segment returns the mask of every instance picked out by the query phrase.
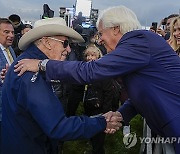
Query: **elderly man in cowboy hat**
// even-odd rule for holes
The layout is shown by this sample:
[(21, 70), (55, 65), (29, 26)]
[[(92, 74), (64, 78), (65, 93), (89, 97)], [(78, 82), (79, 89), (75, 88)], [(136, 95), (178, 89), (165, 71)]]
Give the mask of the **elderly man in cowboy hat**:
[(45, 74), (28, 72), (19, 77), (14, 71), (14, 65), (20, 60), (26, 58), (34, 58), (42, 60), (44, 59), (63, 60), (70, 50), (68, 38), (79, 43), (84, 39), (76, 32), (72, 29), (66, 26), (66, 23), (64, 19), (57, 17), (56, 18), (52, 18), (40, 20), (35, 23), (34, 28), (22, 36), (19, 48), (25, 50), (12, 65), (9, 69), (4, 82), (3, 91), (3, 109), (2, 132), (2, 150), (3, 154), (10, 154), (14, 153), (23, 154), (45, 154), (52, 153), (51, 148), (52, 143), (50, 139), (58, 139), (62, 141), (78, 139), (79, 138), (89, 138), (101, 131), (115, 132), (121, 126), (120, 122), (122, 119), (118, 113), (113, 117), (113, 121), (106, 122), (105, 117), (107, 115), (101, 115), (91, 118), (84, 116), (67, 118), (64, 113), (62, 105), (57, 98), (50, 82), (46, 82)]

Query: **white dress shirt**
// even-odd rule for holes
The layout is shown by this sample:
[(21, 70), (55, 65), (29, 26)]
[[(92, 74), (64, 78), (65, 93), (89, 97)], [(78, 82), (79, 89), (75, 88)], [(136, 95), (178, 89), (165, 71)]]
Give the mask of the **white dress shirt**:
[(10, 60), (8, 57), (7, 53), (5, 49), (7, 49), (1, 44), (0, 43), (0, 47), (3, 52), (4, 55), (9, 65), (11, 65)]

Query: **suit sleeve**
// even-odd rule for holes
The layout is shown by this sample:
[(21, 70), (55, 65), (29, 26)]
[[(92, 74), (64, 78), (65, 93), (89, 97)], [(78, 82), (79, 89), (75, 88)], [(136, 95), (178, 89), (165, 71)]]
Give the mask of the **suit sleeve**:
[(118, 110), (122, 115), (123, 119), (126, 124), (128, 124), (133, 117), (137, 115), (137, 112), (130, 100), (130, 99), (126, 100), (125, 102)]
[(128, 42), (125, 38), (123, 41), (120, 41), (115, 50), (99, 59), (100, 60), (88, 62), (66, 61), (63, 62), (50, 60), (47, 64), (46, 71), (46, 79), (49, 80), (53, 79), (57, 80), (58, 79), (67, 82), (79, 83), (82, 84), (94, 82), (94, 81), (103, 79), (116, 77), (128, 74), (138, 70), (148, 65), (149, 63), (150, 58), (149, 47), (148, 41), (145, 39), (143, 35), (141, 36), (136, 36), (138, 37), (128, 39)]
[[(101, 116), (95, 118), (91, 118), (84, 116), (76, 116), (67, 118), (65, 115), (63, 108), (61, 103), (55, 95), (51, 86), (49, 82), (48, 84), (39, 74), (35, 82), (31, 82), (29, 76), (24, 75), (20, 88), (19, 97), (23, 100), (18, 100), (18, 102), (27, 102), (27, 106), (25, 107), (27, 110), (32, 116), (32, 117), (44, 132), (47, 135), (52, 138), (60, 139), (60, 140), (64, 141), (68, 140), (72, 140), (80, 138), (89, 138), (95, 135), (95, 134), (105, 130), (106, 124), (105, 118)], [(23, 98), (20, 96), (24, 96)]]

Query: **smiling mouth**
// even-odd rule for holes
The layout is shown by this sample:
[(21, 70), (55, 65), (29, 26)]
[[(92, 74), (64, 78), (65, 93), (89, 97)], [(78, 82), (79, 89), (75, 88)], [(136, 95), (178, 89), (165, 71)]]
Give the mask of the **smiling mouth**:
[(13, 42), (13, 40), (6, 40), (9, 42)]
[(101, 44), (106, 48), (106, 44), (105, 43)]
[(175, 41), (180, 41), (180, 37), (176, 38), (178, 37), (174, 38), (177, 40)]

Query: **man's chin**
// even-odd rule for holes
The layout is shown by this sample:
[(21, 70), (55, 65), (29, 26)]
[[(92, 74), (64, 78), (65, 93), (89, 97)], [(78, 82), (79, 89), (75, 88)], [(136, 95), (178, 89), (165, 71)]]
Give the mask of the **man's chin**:
[(7, 46), (12, 46), (13, 42), (9, 42), (8, 41)]
[(111, 51), (113, 50), (105, 45), (104, 46), (106, 49), (107, 53), (113, 52)]

